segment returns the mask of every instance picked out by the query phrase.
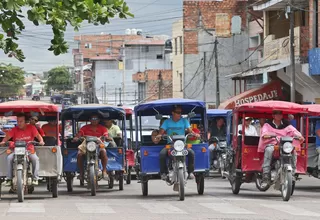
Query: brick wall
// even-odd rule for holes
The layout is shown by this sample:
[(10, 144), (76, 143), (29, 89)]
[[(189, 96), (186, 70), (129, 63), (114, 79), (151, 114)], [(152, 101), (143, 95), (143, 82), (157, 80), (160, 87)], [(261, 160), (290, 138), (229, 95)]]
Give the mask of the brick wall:
[(310, 48), (310, 42), (309, 38), (310, 34), (309, 27), (307, 26), (303, 27), (301, 27), (300, 40), (300, 50), (301, 58), (304, 60), (306, 60), (308, 56), (308, 52)]
[(246, 8), (247, 2), (245, 1), (225, 0), (221, 2), (211, 1), (201, 1), (183, 1), (183, 16), (184, 38), (184, 50), (185, 54), (197, 54), (198, 52), (197, 46), (198, 40), (198, 31), (197, 27), (199, 23), (199, 10), (201, 13), (203, 26), (207, 29), (215, 29), (215, 23), (216, 13), (229, 13), (230, 18), (235, 15), (240, 15), (242, 19), (242, 28), (246, 28)]

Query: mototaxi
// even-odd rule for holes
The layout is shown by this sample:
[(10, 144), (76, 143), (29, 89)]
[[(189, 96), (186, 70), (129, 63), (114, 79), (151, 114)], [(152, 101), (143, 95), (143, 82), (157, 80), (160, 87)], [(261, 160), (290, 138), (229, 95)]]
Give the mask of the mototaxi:
[[(134, 108), (136, 127), (136, 140), (141, 140), (140, 144), (136, 141), (136, 149), (140, 152), (139, 155), (140, 159), (136, 167), (140, 180), (143, 196), (148, 196), (148, 186), (149, 180), (154, 179), (159, 175), (160, 171), (159, 155), (161, 150), (164, 148), (171, 148), (171, 152), (175, 152), (177, 151), (172, 145), (168, 144), (168, 140), (163, 140), (156, 144), (152, 142), (151, 134), (151, 130), (149, 135), (142, 135), (142, 131), (143, 129), (141, 123), (144, 117), (155, 116), (158, 121), (164, 116), (170, 116), (172, 113), (172, 109), (174, 105), (179, 105), (182, 109), (182, 115), (187, 115), (191, 118), (197, 114), (201, 115), (202, 123), (207, 121), (205, 102), (185, 99), (160, 99), (162, 100), (152, 101), (138, 105)], [(192, 148), (195, 154), (195, 169), (194, 173), (198, 194), (202, 195), (204, 192), (204, 182), (206, 173), (209, 172), (209, 154), (206, 134), (207, 134), (207, 124), (204, 123), (204, 134), (202, 134), (205, 140), (198, 144), (188, 144), (186, 147)], [(184, 184), (179, 177), (179, 194), (180, 200), (184, 200), (184, 186), (186, 182)], [(172, 137), (168, 137), (168, 139), (174, 139), (173, 135)], [(169, 186), (173, 184), (166, 182)], [(174, 135), (179, 136), (181, 135)]]
[[(261, 187), (262, 173), (262, 166), (264, 159), (264, 153), (257, 152), (260, 139), (260, 136), (245, 136), (244, 131), (245, 123), (243, 119), (246, 117), (272, 119), (272, 113), (274, 109), (276, 109), (283, 112), (284, 119), (288, 117), (288, 114), (293, 114), (298, 123), (304, 116), (308, 122), (307, 108), (301, 105), (289, 102), (279, 101), (263, 101), (261, 102), (249, 103), (236, 107), (233, 112), (233, 126), (232, 149), (227, 158), (227, 162), (228, 178), (231, 184), (233, 194), (238, 194), (243, 183), (248, 183), (255, 182), (257, 187), (261, 191), (267, 191), (271, 185), (269, 184), (265, 187)], [(297, 179), (300, 174), (305, 174), (307, 170), (307, 152), (308, 140), (306, 139), (300, 150), (292, 144), (293, 138), (281, 137), (271, 137), (264, 137), (267, 138), (277, 138), (278, 144), (274, 146), (274, 152), (271, 167), (271, 184), (274, 184), (275, 190), (280, 190), (284, 201), (288, 201), (293, 193), (295, 185), (295, 179)], [(291, 144), (291, 149), (296, 150), (297, 155), (296, 174), (296, 178), (293, 177), (289, 167), (291, 167), (291, 163), (287, 166), (289, 163), (286, 158), (290, 158), (291, 161), (293, 152), (285, 153), (283, 146), (287, 141)], [(300, 134), (308, 134), (308, 125), (306, 125), (304, 132), (300, 130)], [(238, 132), (238, 124), (242, 121), (242, 131)]]
[[(46, 145), (42, 146), (35, 146), (35, 151), (39, 159), (40, 166), (39, 167), (39, 177), (46, 179), (53, 197), (55, 198), (58, 197), (58, 185), (62, 172), (62, 158), (61, 149), (58, 142), (59, 138), (58, 127), (57, 128), (56, 137), (44, 136), (43, 139)], [(24, 113), (28, 116), (36, 116), (40, 119), (38, 121), (59, 120), (59, 110), (56, 105), (35, 101), (15, 101), (0, 103), (0, 116), (10, 116), (15, 115), (19, 113)], [(0, 183), (4, 182), (7, 174), (7, 157), (8, 147), (0, 147)], [(34, 190), (34, 186), (27, 187), (25, 183), (25, 187), (24, 194), (32, 194)], [(20, 199), (22, 202), (24, 199), (24, 195)], [(15, 189), (11, 189), (10, 192), (15, 192)], [(0, 186), (0, 193), (1, 191), (1, 184)], [(0, 142), (3, 138), (2, 136)]]
[[(122, 132), (123, 140), (114, 140), (118, 147), (109, 147), (107, 142), (102, 146), (98, 146), (105, 148), (107, 152), (108, 161), (107, 166), (107, 170), (109, 174), (109, 180), (108, 187), (113, 189), (114, 180), (119, 181), (119, 190), (123, 190), (124, 185), (125, 165), (125, 150), (127, 145), (126, 130), (125, 131), (126, 115), (124, 109), (120, 107), (118, 107), (96, 104), (86, 104), (82, 105), (71, 106), (67, 109), (62, 110), (61, 116), (63, 132), (64, 132), (65, 121), (72, 121), (72, 129), (73, 137), (69, 137), (63, 141), (63, 174), (67, 184), (68, 193), (73, 191), (73, 179), (79, 171), (77, 163), (78, 146), (82, 143), (81, 141), (73, 142), (73, 138), (78, 132), (80, 128), (78, 124), (88, 121), (90, 115), (95, 114), (101, 115), (103, 119), (121, 120), (124, 124)], [(98, 170), (96, 177), (96, 183), (102, 179), (102, 166), (100, 160), (98, 162)], [(94, 197), (96, 193), (96, 189), (91, 189), (91, 193)], [(94, 187), (95, 184), (89, 184), (88, 182), (87, 188)], [(86, 166), (87, 162), (85, 158), (84, 162), (84, 166)], [(86, 177), (84, 181), (88, 181)]]

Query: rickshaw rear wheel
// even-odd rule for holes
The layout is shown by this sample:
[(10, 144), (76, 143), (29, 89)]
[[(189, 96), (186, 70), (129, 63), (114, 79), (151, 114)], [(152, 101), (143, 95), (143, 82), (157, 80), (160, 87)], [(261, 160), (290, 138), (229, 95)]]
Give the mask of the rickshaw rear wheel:
[(237, 175), (232, 181), (232, 190), (233, 194), (239, 194), (240, 189), (241, 185), (241, 178)]
[(295, 189), (295, 185), (296, 181), (294, 181), (292, 182), (292, 186), (291, 197), (293, 194)]
[(129, 167), (127, 176), (126, 180), (126, 184), (131, 184), (131, 170)]
[(143, 196), (148, 196), (148, 181), (147, 180), (143, 180), (141, 183), (142, 191)]
[(119, 174), (119, 189), (120, 191), (124, 189), (124, 178), (123, 174)]
[(51, 181), (51, 186), (52, 194), (53, 198), (57, 198), (58, 196), (58, 179), (56, 178), (52, 178)]
[(260, 175), (259, 177), (257, 173), (256, 175), (256, 179), (255, 182), (256, 186), (259, 191), (263, 192), (267, 191), (270, 187), (270, 184), (269, 184), (265, 187), (261, 187), (261, 180), (262, 182)]
[(200, 175), (196, 177), (197, 189), (199, 195), (203, 195), (204, 191), (204, 175)]
[(73, 184), (74, 176), (73, 178), (72, 174), (67, 174), (66, 180), (67, 184), (67, 190), (68, 192), (72, 192), (73, 190)]
[(109, 176), (109, 182), (108, 187), (109, 189), (113, 189), (114, 185), (114, 177), (110, 175)]
[(28, 194), (32, 194), (34, 190), (34, 186), (30, 186), (28, 189)]

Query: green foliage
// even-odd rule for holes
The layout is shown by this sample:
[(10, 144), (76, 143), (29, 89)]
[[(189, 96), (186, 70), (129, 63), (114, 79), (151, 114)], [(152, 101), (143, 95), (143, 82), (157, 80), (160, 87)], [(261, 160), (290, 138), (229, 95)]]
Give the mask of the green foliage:
[(52, 26), (53, 38), (51, 41), (51, 46), (48, 50), (52, 51), (56, 55), (66, 53), (68, 49), (68, 45), (64, 38), (64, 33), (68, 24), (74, 27), (74, 31), (78, 31), (82, 22), (87, 21), (96, 25), (109, 23), (109, 19), (118, 16), (121, 18), (127, 18), (127, 16), (134, 16), (129, 12), (129, 8), (124, 0), (2, 0), (0, 3), (0, 23), (3, 33), (0, 33), (0, 48), (10, 57), (15, 56), (21, 63), (26, 58), (16, 42), (19, 38), (18, 37), (25, 28), (25, 26), (21, 18), (24, 18), (21, 8), (24, 7), (28, 8), (27, 14), (28, 20), (32, 22), (36, 26), (43, 24)]
[(20, 67), (12, 66), (11, 64), (7, 65), (3, 64), (0, 64), (0, 97), (4, 97), (6, 98), (11, 96), (20, 94), (20, 91), (25, 83), (24, 73), (25, 73)]
[(68, 90), (73, 88), (71, 77), (67, 67), (63, 66), (60, 67), (58, 67), (51, 69), (48, 73), (48, 78), (47, 83), (46, 85), (48, 90), (52, 89), (55, 90)]

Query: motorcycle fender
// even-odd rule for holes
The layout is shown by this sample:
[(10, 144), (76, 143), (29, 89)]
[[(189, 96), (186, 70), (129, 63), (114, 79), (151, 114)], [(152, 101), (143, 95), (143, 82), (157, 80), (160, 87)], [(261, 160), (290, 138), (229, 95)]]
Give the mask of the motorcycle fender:
[(90, 160), (89, 164), (91, 165), (95, 164), (96, 161), (92, 159), (93, 160)]
[(17, 164), (17, 168), (15, 169), (19, 170), (23, 170), (23, 165), (21, 164)]
[(292, 172), (291, 171), (293, 170), (291, 165), (290, 164), (286, 164), (285, 166), (285, 170)]
[(179, 162), (179, 163), (178, 167), (181, 168), (185, 167), (184, 166), (183, 162)]

